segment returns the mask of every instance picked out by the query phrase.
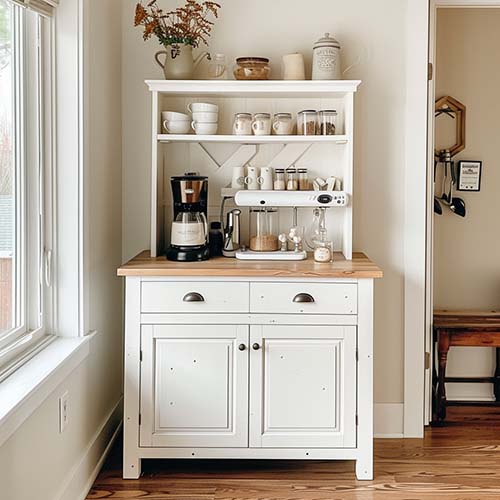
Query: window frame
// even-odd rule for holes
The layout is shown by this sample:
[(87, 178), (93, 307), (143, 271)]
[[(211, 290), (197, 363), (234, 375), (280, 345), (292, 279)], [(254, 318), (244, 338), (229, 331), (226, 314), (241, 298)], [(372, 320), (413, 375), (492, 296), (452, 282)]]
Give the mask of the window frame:
[(55, 145), (55, 50), (54, 19), (30, 12), (14, 3), (12, 7), (13, 46), (12, 50), (14, 107), (15, 181), (15, 251), (16, 281), (13, 314), (16, 318), (16, 327), (0, 335), (0, 382), (31, 358), (54, 339), (55, 298), (52, 273), (55, 226), (55, 185), (54, 181)]

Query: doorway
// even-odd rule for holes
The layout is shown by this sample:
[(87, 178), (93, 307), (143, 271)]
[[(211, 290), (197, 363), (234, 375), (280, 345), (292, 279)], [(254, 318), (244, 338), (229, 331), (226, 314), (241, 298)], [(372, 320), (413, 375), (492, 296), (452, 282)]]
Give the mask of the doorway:
[[(495, 188), (500, 185), (500, 170), (496, 165), (500, 103), (496, 94), (500, 84), (500, 71), (491, 59), (500, 43), (500, 9), (494, 7), (484, 8), (438, 7), (435, 11), (435, 24), (431, 22), (431, 61), (434, 57), (435, 76), (434, 80), (437, 111), (432, 110), (431, 143), (437, 151), (435, 169), (432, 173), (435, 180), (432, 220), (431, 224), (430, 301), (434, 310), (463, 311), (476, 311), (475, 315), (490, 322), (492, 312), (500, 306), (500, 267), (497, 257), (500, 253), (500, 235), (497, 218), (500, 213), (500, 199)], [(446, 400), (449, 405), (496, 405), (494, 378), (498, 356), (494, 347), (464, 347), (467, 343), (463, 342), (460, 347), (450, 347), (446, 361)], [(427, 382), (426, 419), (431, 420), (432, 381), (429, 375)], [(441, 421), (449, 422), (453, 420), (453, 409)], [(433, 355), (434, 369), (439, 367), (437, 356)], [(465, 410), (461, 408), (459, 417), (463, 420)], [(471, 412), (471, 418), (477, 418), (477, 410)], [(433, 403), (441, 409), (438, 397)]]

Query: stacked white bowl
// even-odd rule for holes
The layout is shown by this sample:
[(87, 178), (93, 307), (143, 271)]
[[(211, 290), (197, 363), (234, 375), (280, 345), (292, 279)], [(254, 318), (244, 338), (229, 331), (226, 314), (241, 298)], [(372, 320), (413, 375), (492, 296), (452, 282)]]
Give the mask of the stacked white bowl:
[(182, 113), (175, 112), (167, 111), (162, 113), (162, 121), (164, 129), (168, 134), (185, 134), (189, 133), (190, 129), (190, 124), (191, 120), (189, 115)]
[(193, 119), (191, 125), (192, 128), (197, 135), (214, 135), (217, 133), (218, 125), (218, 112), (219, 110), (217, 105), (208, 103), (193, 103), (188, 105), (188, 109), (192, 114)]

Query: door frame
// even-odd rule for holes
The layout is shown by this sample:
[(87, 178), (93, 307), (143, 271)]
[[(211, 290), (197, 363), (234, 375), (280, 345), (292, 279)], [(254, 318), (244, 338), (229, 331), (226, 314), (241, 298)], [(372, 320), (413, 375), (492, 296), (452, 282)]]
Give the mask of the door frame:
[(406, 137), (405, 228), (404, 338), (404, 404), (403, 433), (406, 438), (422, 438), (425, 424), (429, 422), (431, 372), (425, 368), (426, 353), (432, 353), (433, 268), (433, 157), (434, 153), (433, 142), (434, 80), (428, 81), (428, 62), (434, 62), (436, 18), (438, 8), (500, 8), (500, 0), (408, 0), (407, 21), (407, 69)]

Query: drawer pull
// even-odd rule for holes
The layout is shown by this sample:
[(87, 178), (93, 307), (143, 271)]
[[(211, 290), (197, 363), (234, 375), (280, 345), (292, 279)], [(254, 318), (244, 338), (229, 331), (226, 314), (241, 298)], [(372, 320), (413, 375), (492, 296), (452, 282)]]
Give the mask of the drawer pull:
[(315, 301), (314, 297), (311, 295), (306, 293), (302, 293), (297, 295), (296, 295), (293, 300), (294, 303), (314, 303)]
[(205, 301), (204, 297), (200, 294), (196, 292), (192, 292), (187, 294), (183, 297), (183, 302), (203, 302)]
[(241, 351), (245, 351), (246, 349), (246, 345), (244, 344), (240, 344), (238, 347), (239, 350)]
[(260, 345), (258, 343), (254, 343), (252, 347), (254, 349), (252, 350), (258, 351), (260, 349)]

